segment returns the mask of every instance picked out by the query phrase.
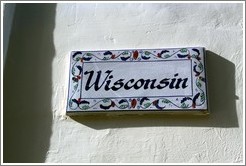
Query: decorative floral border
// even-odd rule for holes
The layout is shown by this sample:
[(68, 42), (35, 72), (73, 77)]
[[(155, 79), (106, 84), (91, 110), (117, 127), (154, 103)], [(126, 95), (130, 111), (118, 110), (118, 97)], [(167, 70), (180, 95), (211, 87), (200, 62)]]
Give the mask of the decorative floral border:
[[(73, 51), (71, 54), (70, 78), (69, 82), (68, 107), (67, 111), (85, 111), (128, 110), (157, 110), (180, 109), (207, 109), (206, 86), (206, 82), (204, 64), (204, 48), (183, 48), (179, 49), (177, 48), (175, 49), (152, 49), (146, 50), (142, 49), (136, 50), (127, 50), (105, 51)], [(192, 97), (162, 97), (156, 98), (152, 97), (130, 98), (124, 98), (120, 99), (116, 98), (88, 99), (81, 98), (80, 88), (82, 81), (83, 66), (84, 62), (111, 61), (134, 61), (163, 60), (188, 59), (192, 60), (193, 73), (193, 91), (194, 93)]]

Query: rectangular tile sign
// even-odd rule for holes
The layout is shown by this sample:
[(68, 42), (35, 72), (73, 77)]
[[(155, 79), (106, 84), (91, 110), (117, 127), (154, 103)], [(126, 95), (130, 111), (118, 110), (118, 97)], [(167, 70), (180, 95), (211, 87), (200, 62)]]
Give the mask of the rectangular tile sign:
[(146, 49), (128, 50), (92, 51), (71, 51), (69, 75), (69, 86), (67, 104), (67, 114), (71, 113), (98, 112), (140, 111), (159, 112), (179, 111), (183, 112), (186, 111), (207, 112), (207, 94), (205, 74), (205, 50), (202, 46), (195, 48)]

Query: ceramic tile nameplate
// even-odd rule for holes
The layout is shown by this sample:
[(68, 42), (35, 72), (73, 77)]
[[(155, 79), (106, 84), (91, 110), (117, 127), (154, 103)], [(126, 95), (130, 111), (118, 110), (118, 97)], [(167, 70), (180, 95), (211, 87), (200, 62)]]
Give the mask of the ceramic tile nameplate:
[(106, 112), (108, 113), (117, 112), (193, 112), (208, 113), (207, 92), (205, 66), (205, 49), (202, 47), (190, 48), (149, 49), (92, 51), (72, 51), (70, 57), (69, 82), (69, 86), (67, 104), (67, 114), (79, 113), (79, 114), (99, 112)]

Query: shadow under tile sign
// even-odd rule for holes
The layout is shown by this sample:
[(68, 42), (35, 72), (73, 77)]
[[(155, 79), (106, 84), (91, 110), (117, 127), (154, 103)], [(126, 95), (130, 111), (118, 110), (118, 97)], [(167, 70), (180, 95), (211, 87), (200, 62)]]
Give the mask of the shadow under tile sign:
[(152, 49), (116, 50), (94, 51), (72, 51), (70, 57), (69, 80), (69, 86), (67, 102), (67, 114), (69, 115), (90, 113), (105, 112), (110, 114), (114, 112), (121, 113), (141, 113), (170, 112), (168, 113), (184, 112), (208, 114), (207, 92), (207, 88), (205, 66), (205, 48), (201, 47), (189, 47), (187, 48), (174, 48)]

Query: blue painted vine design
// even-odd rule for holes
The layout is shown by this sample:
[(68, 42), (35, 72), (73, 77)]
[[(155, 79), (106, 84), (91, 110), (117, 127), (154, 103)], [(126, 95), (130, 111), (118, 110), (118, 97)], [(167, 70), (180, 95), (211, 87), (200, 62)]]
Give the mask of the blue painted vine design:
[[(72, 110), (78, 110), (78, 109), (82, 111), (93, 110), (142, 110), (146, 109), (151, 110), (159, 110), (181, 108), (186, 109), (191, 108), (195, 108), (198, 106), (202, 106), (206, 101), (204, 89), (205, 85), (205, 79), (202, 75), (204, 72), (204, 67), (201, 61), (200, 52), (198, 49), (195, 48), (191, 49), (183, 48), (181, 49), (177, 49), (169, 50), (165, 49), (161, 50), (130, 50), (116, 51), (94, 52), (83, 52), (79, 51), (75, 52), (72, 52), (72, 60), (71, 73), (72, 75), (70, 84), (72, 84), (72, 94), (69, 99), (69, 108)], [(114, 99), (109, 98), (97, 99), (85, 99), (81, 98), (81, 94), (78, 87), (80, 86), (82, 78), (83, 68), (83, 63), (91, 61), (139, 61), (156, 60), (160, 59), (192, 59), (193, 61), (192, 65), (195, 78), (195, 83), (196, 87), (194, 96), (190, 97), (172, 97), (167, 98), (163, 97), (157, 98), (150, 98), (146, 97), (138, 98)]]

